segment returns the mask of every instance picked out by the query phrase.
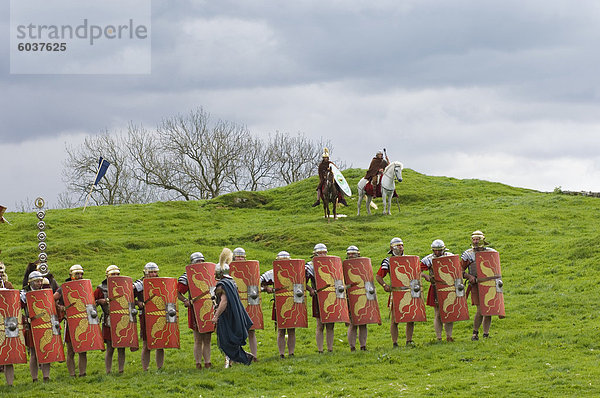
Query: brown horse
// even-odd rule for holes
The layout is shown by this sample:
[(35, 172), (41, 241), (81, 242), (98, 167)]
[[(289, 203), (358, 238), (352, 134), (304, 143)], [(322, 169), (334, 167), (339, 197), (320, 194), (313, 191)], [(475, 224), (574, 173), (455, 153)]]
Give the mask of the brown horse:
[(335, 182), (333, 172), (329, 168), (328, 173), (322, 188), (322, 195), (324, 211), (324, 215), (329, 223), (330, 219), (330, 215), (329, 204), (332, 203), (333, 205), (333, 212), (334, 220), (337, 219), (337, 212), (338, 188)]

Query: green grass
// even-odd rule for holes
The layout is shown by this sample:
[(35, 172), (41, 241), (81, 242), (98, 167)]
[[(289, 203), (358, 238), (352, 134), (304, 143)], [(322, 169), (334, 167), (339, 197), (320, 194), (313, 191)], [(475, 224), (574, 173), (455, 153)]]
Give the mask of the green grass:
[[(159, 263), (162, 276), (179, 277), (193, 251), (202, 251), (209, 261), (216, 261), (222, 248), (244, 246), (250, 259), (260, 260), (262, 272), (268, 270), (278, 250), (287, 250), (296, 258), (308, 259), (315, 243), (326, 242), (330, 254), (345, 257), (345, 247), (355, 243), (377, 270), (392, 237), (399, 236), (404, 240), (406, 254), (427, 255), (431, 241), (441, 237), (451, 252), (459, 254), (468, 247), (470, 232), (480, 228), (501, 255), (507, 318), (493, 320), (490, 341), (470, 342), (472, 320), (454, 324), (455, 344), (434, 343), (433, 311), (428, 307), (428, 322), (415, 325), (416, 348), (391, 349), (386, 293), (377, 288), (384, 324), (369, 326), (368, 351), (349, 353), (345, 326), (336, 324), (334, 353), (318, 355), (314, 339), (314, 321), (311, 317), (308, 329), (298, 329), (295, 359), (278, 360), (269, 296), (262, 295), (266, 329), (258, 332), (260, 362), (249, 367), (239, 366), (222, 370), (223, 357), (213, 340), (213, 370), (196, 372), (192, 353), (192, 338), (181, 306), (181, 350), (167, 350), (164, 370), (142, 373), (138, 352), (128, 353), (124, 376), (105, 376), (102, 352), (90, 352), (86, 379), (69, 379), (65, 364), (52, 364), (51, 383), (32, 385), (27, 365), (16, 365), (15, 388), (0, 387), (0, 393), (16, 396), (72, 396), (102, 392), (108, 396), (139, 397), (151, 395), (193, 396), (440, 396), (561, 396), (600, 395), (600, 350), (597, 282), (600, 278), (599, 229), (600, 199), (545, 193), (482, 181), (427, 176), (406, 168), (403, 183), (397, 185), (402, 211), (393, 203), (392, 216), (356, 216), (356, 201), (349, 200), (350, 206), (339, 211), (349, 216), (327, 224), (321, 208), (310, 208), (315, 196), (316, 177), (266, 192), (243, 192), (225, 195), (211, 201), (173, 202), (82, 209), (50, 210), (46, 215), (50, 269), (61, 282), (72, 264), (80, 263), (95, 286), (103, 279), (107, 265), (118, 264), (123, 274), (138, 278), (146, 261)], [(7, 264), (10, 280), (19, 284), (26, 264), (37, 257), (36, 213), (8, 213), (12, 225), (0, 224), (0, 259)], [(354, 188), (364, 170), (352, 169), (343, 172)], [(403, 324), (399, 340), (404, 338)]]

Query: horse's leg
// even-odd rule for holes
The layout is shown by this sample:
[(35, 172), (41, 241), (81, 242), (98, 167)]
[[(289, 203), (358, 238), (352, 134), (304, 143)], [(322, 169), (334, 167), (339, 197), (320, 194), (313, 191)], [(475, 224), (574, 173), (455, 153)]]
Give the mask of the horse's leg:
[(363, 198), (363, 191), (360, 189), (358, 189), (358, 203), (357, 207), (358, 211), (357, 212), (357, 216), (360, 216), (360, 210)]
[(366, 206), (368, 215), (371, 215), (371, 202), (373, 198), (373, 197), (367, 194), (366, 197)]

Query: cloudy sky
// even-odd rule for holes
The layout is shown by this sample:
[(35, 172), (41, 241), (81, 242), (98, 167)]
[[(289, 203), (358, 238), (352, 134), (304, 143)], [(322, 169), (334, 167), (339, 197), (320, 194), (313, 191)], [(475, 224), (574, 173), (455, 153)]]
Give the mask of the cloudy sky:
[[(0, 165), (2, 172), (0, 203), (10, 208), (44, 195), (51, 207), (65, 187), (61, 175), (65, 144), (78, 145), (85, 135), (124, 130), (130, 121), (152, 127), (162, 119), (202, 107), (216, 117), (246, 125), (252, 133), (264, 135), (280, 130), (333, 141), (333, 156), (355, 167), (366, 168), (376, 149), (386, 147), (391, 160), (401, 160), (407, 167), (426, 174), (489, 180), (546, 191), (561, 185), (562, 189), (600, 191), (600, 3), (596, 0), (493, 1), (483, 0), (362, 0), (230, 1), (152, 0), (151, 45), (151, 73), (142, 75), (27, 75), (10, 73), (10, 41), (6, 34), (0, 42)], [(10, 32), (9, 1), (0, 3), (0, 31)]]

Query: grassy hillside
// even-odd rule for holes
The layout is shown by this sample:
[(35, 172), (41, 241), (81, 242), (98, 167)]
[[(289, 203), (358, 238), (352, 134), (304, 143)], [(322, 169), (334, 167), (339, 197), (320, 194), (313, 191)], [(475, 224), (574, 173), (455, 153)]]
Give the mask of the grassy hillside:
[[(268, 270), (278, 250), (288, 250), (294, 258), (308, 258), (315, 243), (326, 243), (332, 255), (345, 256), (345, 247), (355, 243), (363, 256), (370, 257), (376, 272), (392, 237), (399, 236), (405, 241), (405, 254), (427, 255), (431, 241), (441, 237), (451, 252), (459, 254), (469, 246), (472, 230), (483, 229), (490, 244), (501, 253), (507, 318), (493, 320), (490, 340), (471, 343), (472, 320), (457, 323), (454, 328), (455, 343), (436, 343), (433, 328), (433, 311), (428, 307), (428, 322), (415, 326), (416, 348), (391, 349), (386, 294), (380, 287), (377, 291), (384, 321), (382, 325), (369, 325), (368, 352), (349, 353), (344, 325), (336, 324), (334, 353), (317, 355), (312, 317), (308, 329), (299, 329), (295, 359), (278, 360), (276, 337), (270, 317), (271, 299), (263, 294), (263, 308), (267, 329), (258, 332), (260, 362), (249, 367), (221, 368), (223, 358), (213, 338), (213, 370), (195, 371), (192, 353), (192, 338), (181, 306), (182, 350), (167, 350), (164, 370), (142, 373), (138, 353), (129, 353), (124, 376), (105, 376), (102, 352), (88, 353), (88, 378), (70, 380), (64, 364), (52, 364), (51, 384), (31, 384), (27, 365), (17, 365), (15, 387), (9, 391), (0, 381), (0, 392), (20, 396), (55, 395), (70, 396), (104, 390), (110, 396), (145, 396), (151, 393), (190, 396), (314, 396), (491, 395), (540, 396), (557, 395), (598, 395), (600, 344), (598, 336), (597, 282), (600, 278), (599, 231), (600, 199), (544, 193), (484, 181), (425, 176), (407, 168), (403, 182), (397, 186), (402, 211), (393, 203), (392, 216), (356, 214), (356, 200), (348, 200), (350, 206), (339, 211), (349, 216), (327, 225), (321, 208), (311, 208), (315, 195), (316, 177), (267, 192), (229, 194), (210, 201), (162, 203), (81, 209), (51, 210), (46, 215), (50, 269), (61, 282), (72, 264), (80, 263), (95, 286), (102, 281), (107, 265), (118, 264), (124, 276), (140, 277), (144, 263), (154, 260), (160, 267), (162, 276), (180, 276), (192, 252), (201, 250), (209, 262), (217, 260), (222, 247), (244, 246), (250, 259), (260, 260), (262, 272)], [(37, 257), (36, 213), (8, 213), (12, 225), (0, 224), (0, 259), (7, 264), (10, 281), (20, 283), (26, 263)], [(343, 172), (353, 189), (365, 170), (351, 169)], [(401, 324), (400, 342), (405, 338)]]

